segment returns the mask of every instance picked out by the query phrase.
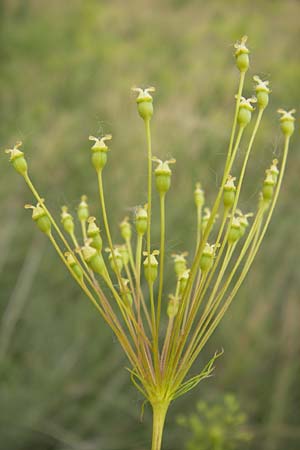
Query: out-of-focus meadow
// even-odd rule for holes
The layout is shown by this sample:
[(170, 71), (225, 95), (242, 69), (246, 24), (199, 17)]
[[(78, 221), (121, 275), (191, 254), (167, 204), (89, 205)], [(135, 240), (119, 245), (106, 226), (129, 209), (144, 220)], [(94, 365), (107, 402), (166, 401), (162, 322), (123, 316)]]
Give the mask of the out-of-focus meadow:
[[(300, 108), (299, 18), (300, 4), (297, 0), (276, 1), (128, 0), (111, 1), (83, 0), (45, 2), (40, 0), (3, 0), (1, 4), (0, 131), (1, 150), (22, 139), (33, 178), (58, 218), (62, 203), (75, 210), (81, 193), (88, 194), (94, 215), (98, 212), (96, 181), (90, 162), (88, 135), (110, 132), (114, 135), (104, 180), (114, 236), (118, 234), (118, 223), (135, 206), (146, 201), (146, 160), (143, 125), (137, 115), (134, 97), (130, 91), (132, 85), (156, 86), (153, 126), (154, 155), (177, 158), (171, 192), (168, 196), (167, 247), (170, 252), (191, 248), (195, 229), (193, 202), (193, 184), (200, 179), (205, 189), (208, 204), (212, 202), (221, 171), (229, 135), (238, 76), (233, 57), (233, 43), (244, 34), (248, 34), (252, 65), (246, 83), (246, 95), (252, 95), (252, 76), (256, 73), (271, 80), (272, 96), (250, 162), (242, 204), (245, 210), (254, 209), (265, 169), (274, 156), (280, 156), (282, 143), (276, 108)], [(150, 415), (146, 406), (143, 424), (139, 423), (142, 400), (130, 382), (124, 358), (110, 331), (71, 280), (44, 236), (40, 235), (22, 206), (33, 200), (22, 179), (13, 171), (2, 151), (0, 160), (0, 450), (147, 450), (150, 442)], [(261, 250), (249, 275), (225, 319), (206, 347), (198, 364), (201, 368), (216, 350), (224, 347), (225, 355), (216, 362), (215, 376), (175, 403), (167, 420), (164, 449), (183, 450), (186, 436), (176, 423), (177, 414), (193, 411), (198, 400), (218, 399), (228, 393), (234, 393), (243, 411), (248, 414), (248, 427), (255, 438), (241, 450), (298, 450), (300, 446), (300, 393), (299, 178), (300, 164), (298, 119), (297, 130), (293, 138), (287, 170), (278, 206)], [(167, 267), (171, 273), (172, 265), (169, 257)]]

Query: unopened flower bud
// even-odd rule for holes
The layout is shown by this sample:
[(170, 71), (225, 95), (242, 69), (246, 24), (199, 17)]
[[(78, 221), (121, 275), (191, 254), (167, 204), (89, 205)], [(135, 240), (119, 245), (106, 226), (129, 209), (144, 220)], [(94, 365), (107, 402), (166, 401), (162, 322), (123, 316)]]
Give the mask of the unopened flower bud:
[(112, 269), (115, 273), (121, 273), (123, 268), (123, 260), (122, 255), (119, 250), (119, 248), (114, 248), (113, 250), (113, 254), (110, 248), (106, 248), (105, 251), (109, 253), (108, 260), (109, 258), (110, 265)]
[(147, 206), (146, 204), (144, 207), (145, 208), (140, 207), (137, 209), (135, 218), (136, 230), (138, 234), (142, 235), (146, 232), (147, 228), (148, 219)]
[(265, 109), (269, 102), (269, 95), (271, 91), (268, 86), (269, 85), (269, 81), (262, 81), (257, 75), (253, 77), (254, 81), (257, 83), (255, 87), (257, 102), (260, 109)]
[(205, 200), (204, 192), (201, 188), (201, 184), (198, 182), (197, 181), (196, 186), (194, 192), (194, 200), (196, 207), (202, 208), (204, 204)]
[(240, 72), (245, 72), (248, 70), (249, 66), (249, 55), (250, 51), (249, 50), (246, 46), (246, 41), (247, 43), (248, 38), (247, 36), (243, 36), (240, 42), (237, 42), (234, 46), (236, 50), (235, 53), (236, 60), (236, 64)]
[(247, 99), (243, 97), (241, 97), (241, 99), (239, 107), (238, 118), (238, 122), (241, 127), (245, 127), (250, 123), (252, 115), (253, 110), (254, 112), (254, 107), (250, 104), (257, 102), (256, 98), (252, 97)]
[(214, 251), (215, 253), (214, 247), (216, 246), (206, 243), (201, 256), (200, 263), (200, 268), (202, 272), (205, 272), (209, 270), (212, 266), (214, 258)]
[(22, 144), (21, 140), (17, 142), (13, 148), (14, 149), (8, 149), (4, 151), (9, 154), (10, 154), (10, 161), (17, 172), (21, 174), (23, 176), (27, 174), (28, 166), (23, 152), (19, 150), (19, 148)]
[(223, 199), (224, 207), (229, 209), (230, 208), (232, 207), (234, 203), (235, 197), (236, 188), (234, 182), (236, 178), (229, 175), (227, 181), (224, 186)]
[(96, 218), (94, 217), (89, 217), (88, 220), (87, 236), (91, 239), (91, 246), (100, 252), (102, 251), (102, 246), (103, 244), (101, 236), (99, 227), (95, 224)]
[(70, 267), (74, 273), (75, 275), (82, 284), (83, 281), (83, 271), (79, 264), (78, 264), (73, 256), (70, 252), (66, 252), (65, 254), (67, 263)]
[(107, 162), (107, 153), (109, 149), (105, 143), (105, 141), (113, 139), (111, 135), (106, 135), (101, 138), (98, 138), (93, 136), (89, 136), (89, 140), (93, 141), (95, 142), (93, 146), (91, 147), (92, 155), (92, 163), (97, 172), (103, 169)]
[(85, 243), (85, 244), (82, 248), (82, 254), (84, 259), (90, 268), (95, 272), (101, 275), (105, 275), (106, 271), (105, 263), (101, 253), (98, 252), (95, 248), (91, 247), (91, 241), (89, 238)]
[(155, 174), (155, 178), (157, 191), (161, 194), (165, 194), (169, 189), (171, 184), (171, 178), (172, 172), (169, 166), (169, 164), (173, 164), (177, 161), (174, 159), (168, 160), (163, 162), (159, 159), (155, 157), (152, 160), (158, 164), (154, 172)]
[(42, 206), (41, 203), (37, 203), (37, 205), (35, 206), (29, 205), (25, 205), (25, 209), (32, 209), (32, 218), (38, 227), (43, 233), (48, 234), (51, 232), (51, 222), (46, 212)]
[(158, 273), (158, 262), (155, 256), (159, 254), (159, 250), (154, 250), (150, 255), (146, 252), (142, 252), (146, 257), (143, 263), (144, 268), (144, 272), (146, 280), (151, 284), (156, 280)]
[(175, 319), (173, 318), (177, 315), (179, 308), (179, 301), (178, 297), (172, 296), (174, 295), (169, 295), (169, 300), (167, 310), (167, 314), (170, 319)]
[(126, 216), (120, 224), (120, 227), (121, 235), (126, 242), (130, 241), (132, 233), (131, 226), (130, 221), (129, 223), (129, 218)]
[(228, 243), (231, 244), (235, 243), (241, 236), (241, 230), (240, 219), (236, 217), (234, 217), (231, 224), (228, 235)]
[(62, 206), (61, 211), (62, 209), (61, 216), (61, 221), (66, 232), (72, 235), (74, 231), (74, 223), (72, 215), (68, 212), (68, 210), (67, 206)]
[(89, 216), (89, 210), (87, 201), (87, 197), (86, 195), (82, 195), (81, 197), (81, 201), (79, 204), (77, 213), (78, 215), (78, 219), (81, 221), (79, 222), (87, 221), (87, 220)]
[(136, 100), (139, 114), (144, 120), (149, 120), (152, 118), (153, 112), (153, 99), (150, 93), (155, 91), (155, 87), (151, 87), (144, 89), (144, 90), (140, 88), (132, 88), (133, 91), (138, 93), (138, 96)]
[(293, 115), (296, 111), (297, 110), (293, 109), (289, 111), (288, 112), (282, 109), (278, 109), (278, 113), (281, 114), (280, 121), (281, 130), (286, 137), (290, 137), (294, 132), (295, 127), (294, 123), (295, 121), (295, 117), (293, 117)]
[(178, 279), (180, 278), (183, 273), (187, 270), (187, 265), (186, 256), (189, 254), (186, 252), (182, 252), (184, 253), (176, 254), (172, 254), (172, 256), (174, 260), (174, 270)]

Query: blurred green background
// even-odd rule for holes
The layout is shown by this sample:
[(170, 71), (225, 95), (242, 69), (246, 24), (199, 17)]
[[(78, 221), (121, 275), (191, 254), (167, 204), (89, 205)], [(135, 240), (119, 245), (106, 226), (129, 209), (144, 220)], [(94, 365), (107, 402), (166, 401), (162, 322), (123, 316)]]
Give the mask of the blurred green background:
[[(252, 94), (252, 76), (257, 73), (271, 81), (272, 97), (252, 155), (242, 202), (243, 210), (254, 209), (265, 169), (274, 156), (281, 156), (282, 143), (276, 112), (278, 107), (299, 109), (300, 99), (299, 26), (300, 2), (296, 0), (275, 1), (129, 0), (104, 1), (90, 0), (4, 0), (0, 3), (1, 39), (0, 93), (1, 97), (0, 140), (2, 150), (22, 139), (33, 179), (58, 218), (60, 205), (65, 203), (75, 210), (81, 193), (88, 194), (94, 215), (98, 213), (96, 181), (89, 159), (88, 135), (110, 132), (114, 135), (104, 180), (113, 232), (117, 237), (119, 221), (135, 206), (146, 201), (146, 159), (143, 126), (137, 115), (134, 98), (130, 90), (132, 85), (156, 86), (153, 132), (154, 155), (177, 158), (172, 190), (168, 196), (168, 248), (169, 252), (191, 248), (195, 229), (192, 192), (195, 181), (201, 180), (209, 203), (213, 200), (221, 171), (233, 113), (233, 97), (237, 87), (238, 73), (234, 64), (232, 44), (244, 34), (250, 35), (251, 65), (244, 92)], [(22, 205), (33, 200), (22, 179), (13, 171), (2, 151), (0, 160), (0, 450), (148, 450), (150, 440), (150, 411), (146, 408), (143, 424), (139, 423), (142, 400), (133, 387), (124, 368), (126, 362), (112, 334), (62, 268), (54, 251), (33, 225)], [(299, 181), (300, 161), (298, 129), (293, 138), (287, 171), (278, 206), (261, 250), (248, 277), (226, 317), (200, 357), (201, 368), (216, 349), (224, 348), (226, 354), (218, 360), (214, 378), (203, 382), (193, 392), (177, 401), (171, 409), (167, 422), (164, 449), (183, 450), (187, 436), (176, 424), (178, 413), (194, 411), (197, 400), (216, 399), (232, 391), (248, 416), (248, 424), (254, 439), (239, 450), (300, 450), (300, 386)]]

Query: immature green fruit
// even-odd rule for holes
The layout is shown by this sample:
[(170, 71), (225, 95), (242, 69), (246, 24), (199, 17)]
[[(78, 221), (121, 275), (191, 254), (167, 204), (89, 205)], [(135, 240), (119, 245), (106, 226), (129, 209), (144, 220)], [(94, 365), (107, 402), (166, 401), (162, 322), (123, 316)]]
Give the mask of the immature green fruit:
[(136, 100), (138, 109), (138, 112), (142, 119), (146, 121), (151, 119), (153, 115), (153, 99), (150, 93), (155, 91), (155, 87), (151, 87), (144, 89), (144, 90), (140, 88), (132, 88), (132, 90), (138, 93), (138, 96)]
[(169, 164), (173, 164), (177, 161), (174, 159), (168, 160), (164, 162), (157, 158), (155, 156), (152, 160), (158, 164), (154, 172), (155, 174), (155, 178), (157, 191), (161, 194), (165, 194), (169, 189), (171, 184), (171, 177), (172, 173)]
[(273, 176), (269, 168), (266, 172), (266, 176), (263, 185), (262, 193), (263, 195), (263, 199), (268, 202), (273, 198), (275, 183)]
[(189, 254), (186, 252), (184, 252), (180, 254), (172, 254), (172, 256), (174, 260), (174, 270), (178, 279), (180, 279), (180, 278), (182, 275), (187, 269), (187, 265), (186, 256)]
[(238, 209), (237, 208), (236, 212), (239, 216), (240, 228), (240, 237), (243, 237), (249, 225), (248, 217), (252, 217), (254, 213), (250, 213), (244, 214)]
[(102, 251), (103, 242), (100, 234), (100, 230), (96, 223), (95, 224), (96, 218), (94, 217), (89, 217), (88, 220), (87, 236), (89, 237), (91, 241), (90, 245), (94, 248), (100, 252)]
[(120, 224), (120, 227), (121, 235), (126, 242), (129, 241), (130, 241), (132, 234), (131, 225), (129, 221), (129, 218), (126, 216)]
[(282, 109), (278, 109), (278, 113), (281, 114), (280, 121), (281, 130), (286, 137), (290, 137), (294, 132), (295, 127), (294, 123), (295, 121), (295, 117), (293, 117), (293, 115), (296, 111), (297, 110), (293, 109), (289, 111), (288, 112)]
[(254, 111), (254, 107), (250, 104), (257, 102), (256, 98), (251, 98), (247, 99), (243, 97), (241, 97), (240, 106), (239, 104), (238, 119), (237, 117), (238, 122), (241, 127), (245, 127), (250, 123), (252, 116), (252, 112)]
[(124, 278), (122, 278), (122, 282), (121, 291), (122, 298), (126, 306), (130, 308), (132, 307), (133, 301), (132, 295), (130, 290), (128, 286), (129, 280)]
[(86, 195), (82, 195), (81, 197), (81, 201), (79, 204), (77, 213), (78, 215), (78, 219), (82, 222), (88, 221), (87, 220), (89, 216), (89, 210), (87, 201), (87, 197)]
[(70, 267), (74, 273), (77, 279), (82, 283), (83, 281), (83, 271), (79, 264), (76, 261), (72, 254), (68, 252), (65, 253), (67, 263)]
[(177, 315), (179, 308), (179, 298), (172, 295), (169, 295), (169, 300), (167, 310), (167, 314), (170, 319), (175, 319), (173, 318)]
[(106, 248), (106, 251), (109, 252), (109, 259), (110, 265), (112, 269), (115, 273), (121, 273), (123, 268), (123, 260), (122, 255), (119, 250), (119, 248), (117, 248), (113, 249), (113, 255), (110, 248)]
[(89, 140), (93, 141), (95, 142), (93, 146), (91, 148), (92, 154), (92, 158), (91, 156), (92, 163), (97, 172), (101, 171), (103, 169), (107, 162), (107, 153), (109, 149), (105, 143), (105, 141), (113, 139), (111, 135), (106, 135), (101, 138), (98, 138), (93, 136), (89, 136)]
[(68, 210), (67, 206), (62, 206), (61, 219), (61, 221), (66, 232), (70, 234), (71, 236), (74, 232), (74, 223), (72, 215), (68, 212)]
[(205, 200), (204, 192), (201, 188), (201, 184), (198, 182), (197, 181), (196, 186), (194, 192), (194, 201), (197, 208), (202, 208), (204, 204)]
[(271, 91), (268, 87), (269, 83), (269, 81), (262, 81), (257, 75), (253, 77), (254, 81), (258, 84), (255, 87), (257, 102), (260, 109), (265, 109), (269, 102), (269, 95)]
[(231, 244), (235, 243), (241, 236), (241, 230), (240, 219), (236, 217), (234, 217), (231, 224), (228, 235), (228, 243)]
[(190, 269), (186, 269), (180, 276), (179, 279), (179, 291), (181, 295), (184, 293), (189, 277), (190, 271)]
[(143, 208), (141, 207), (138, 208), (136, 212), (135, 222), (136, 228), (137, 233), (140, 235), (144, 235), (147, 230), (148, 216), (147, 210), (147, 206), (146, 204)]
[(203, 252), (201, 256), (200, 263), (200, 268), (202, 272), (205, 272), (211, 269), (213, 263), (214, 257), (214, 245), (209, 245), (211, 244), (206, 243), (205, 248), (204, 246)]
[(31, 205), (25, 205), (26, 210), (27, 209), (32, 209), (32, 218), (38, 227), (43, 233), (48, 234), (51, 232), (51, 222), (46, 212), (41, 205), (41, 203), (37, 203), (35, 207)]
[(101, 275), (105, 275), (106, 269), (104, 260), (101, 254), (94, 248), (90, 246), (90, 240), (88, 240), (82, 248), (82, 254), (84, 259), (90, 268), (95, 272)]
[(26, 160), (23, 152), (19, 150), (19, 148), (22, 144), (21, 140), (20, 142), (17, 142), (13, 148), (14, 149), (8, 149), (4, 151), (9, 154), (10, 154), (10, 161), (17, 172), (21, 174), (23, 176), (27, 174), (28, 168)]
[(144, 269), (144, 273), (145, 277), (149, 284), (153, 284), (156, 279), (158, 275), (158, 262), (155, 256), (159, 254), (159, 251), (155, 250), (150, 254), (149, 256), (147, 252), (143, 252), (143, 254), (147, 256), (146, 257), (143, 263)]
[(234, 203), (235, 197), (236, 188), (234, 182), (236, 178), (229, 175), (227, 181), (224, 186), (223, 199), (223, 203), (225, 208), (229, 208), (228, 209), (232, 207)]
[(123, 263), (125, 266), (128, 265), (129, 261), (129, 255), (128, 250), (126, 245), (122, 245), (118, 246), (118, 248), (119, 252), (121, 255)]
[(236, 50), (235, 53), (236, 60), (236, 64), (240, 72), (245, 72), (248, 70), (249, 66), (249, 56), (250, 50), (246, 47), (246, 43), (248, 38), (247, 36), (243, 36), (240, 42), (237, 42), (234, 46)]

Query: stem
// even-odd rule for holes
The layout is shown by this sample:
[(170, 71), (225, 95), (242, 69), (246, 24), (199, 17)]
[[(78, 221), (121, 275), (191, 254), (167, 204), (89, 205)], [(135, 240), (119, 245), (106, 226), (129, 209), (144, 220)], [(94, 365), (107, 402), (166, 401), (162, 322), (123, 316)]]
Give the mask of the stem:
[(160, 211), (161, 221), (160, 225), (161, 229), (160, 252), (160, 263), (159, 284), (159, 288), (157, 308), (157, 320), (156, 324), (157, 330), (157, 336), (158, 338), (161, 312), (161, 306), (163, 290), (164, 265), (165, 247), (165, 195), (163, 192), (160, 196)]
[(152, 197), (152, 157), (151, 140), (150, 123), (150, 119), (146, 120), (145, 119), (146, 135), (147, 144), (148, 162), (148, 205), (147, 228), (147, 252), (150, 258), (151, 244), (151, 219)]
[(153, 416), (153, 426), (152, 441), (152, 445), (151, 450), (161, 450), (162, 439), (165, 421), (166, 416), (169, 405), (168, 403), (159, 402), (157, 403), (152, 404)]

